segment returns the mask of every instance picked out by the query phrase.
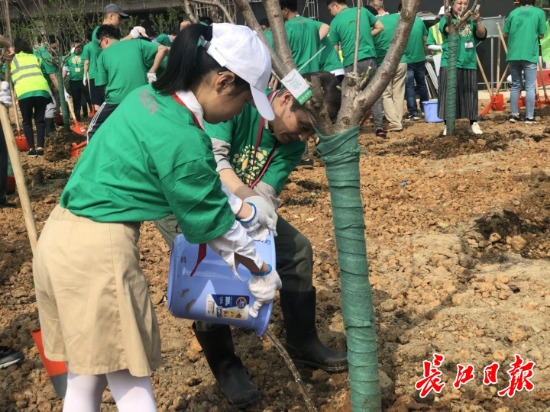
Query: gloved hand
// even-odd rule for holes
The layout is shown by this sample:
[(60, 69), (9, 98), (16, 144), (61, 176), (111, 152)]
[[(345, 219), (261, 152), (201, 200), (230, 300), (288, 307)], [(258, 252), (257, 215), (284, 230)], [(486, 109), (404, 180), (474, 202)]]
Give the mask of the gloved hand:
[(250, 196), (245, 199), (245, 201), (254, 205), (258, 211), (261, 211), (265, 215), (270, 218), (273, 222), (273, 226), (268, 228), (273, 231), (275, 237), (277, 235), (276, 231), (276, 227), (278, 218), (278, 216), (274, 208), (263, 198), (260, 196), (256, 195), (254, 196)]
[(71, 100), (72, 98), (72, 97), (65, 89), (64, 92), (64, 96), (66, 101)]
[(250, 317), (257, 317), (260, 309), (264, 304), (268, 304), (274, 300), (276, 291), (282, 287), (282, 283), (276, 270), (268, 265), (269, 269), (265, 272), (261, 274), (256, 273), (252, 273), (252, 276), (248, 283), (249, 290), (256, 299), (253, 305), (249, 310)]
[(83, 78), (83, 85), (86, 86), (87, 86), (88, 77), (85, 75)]
[(11, 107), (12, 105), (12, 99), (11, 94), (9, 88), (9, 83), (6, 81), (2, 81), (0, 85), (0, 103), (1, 103), (7, 107)]
[(147, 75), (147, 79), (149, 84), (158, 80), (157, 79), (156, 73), (148, 72)]
[(248, 236), (255, 240), (259, 240), (264, 241), (267, 237), (271, 229), (275, 234), (276, 225), (274, 221), (266, 214), (254, 204), (250, 202), (248, 202), (252, 207), (254, 211), (252, 216), (247, 219), (239, 219), (239, 221), (244, 228), (247, 232)]

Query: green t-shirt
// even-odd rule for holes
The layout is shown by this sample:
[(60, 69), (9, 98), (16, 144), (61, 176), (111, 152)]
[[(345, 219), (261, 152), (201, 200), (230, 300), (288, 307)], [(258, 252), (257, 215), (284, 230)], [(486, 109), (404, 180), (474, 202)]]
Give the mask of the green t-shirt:
[[(484, 38), (477, 37), (475, 27), (475, 21), (470, 19), (470, 22), (465, 24), (461, 29), (459, 33), (459, 38), (457, 62), (457, 68), (475, 70), (477, 69), (476, 48), (476, 43)], [(443, 36), (443, 49), (441, 67), (448, 67), (449, 53), (448, 35), (445, 31), (446, 20), (446, 16), (443, 16), (440, 21), (440, 30)], [(453, 17), (453, 22), (456, 21)]]
[(102, 51), (97, 38), (97, 32), (100, 26), (96, 26), (93, 31), (91, 41), (86, 44), (83, 50), (83, 55), (85, 56), (85, 60), (89, 61), (88, 73), (88, 77), (95, 80), (97, 71), (97, 61)]
[(417, 17), (414, 21), (408, 41), (404, 52), (405, 62), (411, 64), (423, 62), (426, 60), (424, 44), (425, 44), (425, 39), (427, 35), (427, 29), (424, 23), (421, 19)]
[(338, 54), (328, 36), (326, 36), (321, 42), (321, 47), (325, 47), (320, 54), (320, 70), (330, 72), (341, 69), (343, 69), (343, 65), (339, 58)]
[[(356, 24), (357, 8), (345, 8), (336, 15), (331, 22), (329, 35), (333, 45), (340, 44), (344, 59), (343, 63), (344, 67), (352, 65), (354, 57), (356, 33)], [(359, 43), (358, 60), (372, 58), (376, 58), (376, 52), (373, 39), (371, 34), (371, 30), (377, 20), (374, 15), (364, 8), (361, 11), (360, 39)]]
[(156, 37), (156, 42), (167, 47), (171, 47), (171, 43), (172, 43), (169, 36), (167, 34), (163, 33)]
[(105, 101), (109, 104), (119, 104), (133, 89), (147, 84), (147, 72), (153, 64), (155, 56), (158, 50), (159, 44), (139, 39), (134, 40), (116, 41), (104, 50), (99, 57), (97, 64), (97, 71), (95, 81), (96, 86), (106, 85), (105, 94)]
[[(383, 24), (384, 28), (374, 39), (375, 46), (377, 58), (377, 65), (380, 66), (384, 60), (391, 43), (395, 35), (396, 28), (400, 18), (400, 13), (386, 14), (378, 19)], [(400, 63), (405, 62), (405, 55), (402, 56)]]
[(83, 79), (84, 61), (82, 57), (82, 52), (80, 55), (76, 55), (73, 51), (70, 55), (66, 62), (66, 65), (69, 69), (68, 75), (70, 81), (78, 81)]
[(268, 42), (273, 50), (275, 49), (274, 46), (273, 38), (273, 34), (271, 30), (271, 29), (263, 30)]
[[(266, 127), (262, 127), (262, 133), (255, 161), (254, 154), (261, 118), (259, 112), (251, 104), (245, 104), (241, 113), (237, 116), (226, 122), (214, 125), (205, 123), (206, 132), (213, 138), (222, 140), (231, 144), (229, 159), (234, 171), (245, 184), (251, 184), (257, 179), (277, 141), (275, 135), (269, 131)], [(305, 148), (305, 142), (290, 142), (278, 146), (266, 171), (260, 180), (275, 189), (277, 193), (281, 192), (287, 181), (289, 175), (299, 163)]]
[(132, 92), (109, 117), (97, 132), (79, 160), (61, 196), (60, 204), (76, 215), (85, 217), (98, 222), (137, 222), (157, 220), (173, 213), (187, 240), (192, 243), (207, 242), (225, 233), (234, 224), (235, 218), (229, 206), (227, 197), (222, 190), (210, 139), (206, 133), (195, 126), (191, 112), (176, 101), (172, 96), (160, 94), (148, 85)]
[(57, 70), (52, 57), (48, 51), (45, 44), (37, 49), (34, 53), (41, 61), (41, 67), (42, 71), (47, 78), (49, 78), (49, 75), (56, 73)]
[(506, 20), (504, 27), (504, 32), (509, 36), (508, 41), (508, 48), (507, 61), (527, 61), (533, 63), (537, 63), (539, 54), (539, 35), (544, 35), (546, 32), (546, 17), (544, 11), (538, 7), (530, 6), (523, 6), (513, 10)]
[(319, 62), (319, 55), (306, 64), (320, 49), (320, 45), (319, 30), (322, 23), (299, 15), (285, 22), (285, 27), (293, 57), (297, 67), (301, 73), (306, 73), (319, 71), (320, 67)]

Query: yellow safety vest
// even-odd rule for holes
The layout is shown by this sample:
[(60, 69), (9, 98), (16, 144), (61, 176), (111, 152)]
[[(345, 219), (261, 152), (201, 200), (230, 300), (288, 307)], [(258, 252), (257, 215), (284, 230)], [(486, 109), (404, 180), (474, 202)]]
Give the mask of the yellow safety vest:
[(45, 91), (48, 95), (50, 92), (48, 83), (43, 74), (40, 67), (40, 61), (35, 55), (23, 52), (19, 52), (14, 57), (11, 63), (10, 69), (16, 95), (19, 98), (30, 92), (41, 91)]
[[(440, 30), (440, 24), (438, 23), (430, 27), (431, 32), (434, 39), (437, 45), (442, 45), (443, 43), (443, 38), (442, 34)], [(442, 53), (441, 51), (432, 51), (432, 54), (436, 55)]]

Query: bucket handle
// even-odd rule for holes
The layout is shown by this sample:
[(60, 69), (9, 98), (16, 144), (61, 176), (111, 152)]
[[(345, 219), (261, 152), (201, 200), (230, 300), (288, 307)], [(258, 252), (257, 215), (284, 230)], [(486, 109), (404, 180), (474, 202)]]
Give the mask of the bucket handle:
[(207, 247), (206, 243), (203, 243), (199, 244), (199, 245), (197, 261), (195, 265), (190, 274), (191, 278), (195, 273), (197, 269), (200, 264), (204, 259), (206, 256)]

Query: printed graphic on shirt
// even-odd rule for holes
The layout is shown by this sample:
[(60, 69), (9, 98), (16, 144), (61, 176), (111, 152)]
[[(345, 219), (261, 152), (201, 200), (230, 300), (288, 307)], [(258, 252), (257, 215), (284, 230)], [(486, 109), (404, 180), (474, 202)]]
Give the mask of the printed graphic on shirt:
[(255, 147), (251, 145), (245, 145), (243, 148), (241, 153), (235, 153), (231, 162), (236, 173), (243, 182), (248, 185), (253, 183), (256, 179), (267, 161), (269, 154), (266, 150), (260, 149), (259, 147), (255, 155)]

